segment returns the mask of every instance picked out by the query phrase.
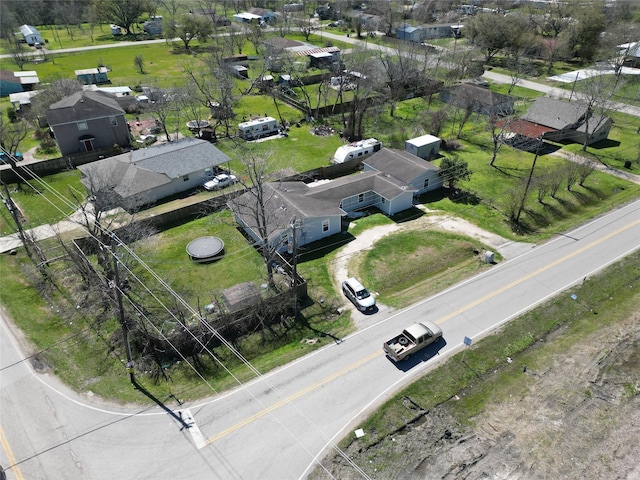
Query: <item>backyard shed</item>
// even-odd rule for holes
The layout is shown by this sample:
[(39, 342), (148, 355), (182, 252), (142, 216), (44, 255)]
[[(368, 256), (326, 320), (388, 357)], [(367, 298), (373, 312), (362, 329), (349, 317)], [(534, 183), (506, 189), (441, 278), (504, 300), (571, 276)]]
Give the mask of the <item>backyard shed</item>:
[(405, 151), (423, 159), (428, 160), (438, 155), (441, 142), (441, 139), (432, 135), (425, 135), (411, 139), (405, 141)]
[(97, 68), (83, 69), (79, 70), (75, 70), (75, 74), (78, 81), (86, 85), (95, 84), (99, 84), (110, 83), (110, 80), (108, 78), (108, 73), (109, 69), (106, 67), (99, 67)]

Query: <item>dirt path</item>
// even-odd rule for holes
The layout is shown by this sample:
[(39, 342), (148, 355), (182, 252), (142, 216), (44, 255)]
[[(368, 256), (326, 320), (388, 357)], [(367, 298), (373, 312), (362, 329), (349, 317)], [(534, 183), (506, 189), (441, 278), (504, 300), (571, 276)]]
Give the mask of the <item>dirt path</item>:
[[(430, 229), (442, 230), (466, 235), (480, 241), (489, 248), (499, 252), (506, 259), (512, 258), (534, 248), (534, 244), (515, 242), (485, 230), (463, 219), (439, 213), (427, 209), (422, 206), (417, 206), (430, 215), (425, 215), (413, 221), (399, 224), (397, 223), (373, 227), (362, 232), (353, 240), (340, 249), (337, 253), (335, 261), (331, 263), (331, 273), (336, 291), (341, 291), (341, 283), (354, 273), (348, 271), (348, 263), (356, 255), (372, 248), (374, 244), (386, 236), (397, 232), (406, 231)], [(355, 307), (348, 303), (346, 307), (357, 313)]]

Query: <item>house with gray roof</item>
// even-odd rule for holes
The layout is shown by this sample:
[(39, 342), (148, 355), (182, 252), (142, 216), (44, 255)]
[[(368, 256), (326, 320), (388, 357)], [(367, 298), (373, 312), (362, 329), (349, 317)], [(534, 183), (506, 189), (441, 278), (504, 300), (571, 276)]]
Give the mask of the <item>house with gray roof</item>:
[(122, 207), (128, 210), (133, 210), (145, 205), (150, 205), (163, 199), (198, 187), (212, 176), (217, 167), (230, 161), (229, 157), (207, 141), (194, 138), (184, 138), (175, 141), (129, 152), (77, 167), (82, 173), (82, 182), (91, 194), (106, 188), (112, 190), (117, 196)]
[(539, 138), (557, 142), (568, 141), (583, 143), (586, 138), (589, 145), (607, 138), (612, 125), (612, 120), (606, 116), (592, 113), (588, 111), (587, 103), (576, 101), (572, 102), (546, 97), (538, 97), (516, 124), (508, 126), (512, 132), (520, 135), (530, 137), (535, 134)]
[(363, 161), (365, 171), (374, 171), (379, 172), (388, 178), (392, 178), (404, 185), (406, 185), (413, 191), (413, 195), (419, 195), (434, 190), (442, 188), (443, 184), (442, 178), (439, 174), (440, 169), (432, 163), (421, 158), (406, 151), (394, 149), (384, 148), (378, 152)]
[(256, 191), (249, 191), (229, 202), (230, 209), (234, 212), (237, 222), (257, 245), (261, 244), (260, 229), (265, 228), (271, 246), (284, 251), (293, 244), (293, 234), (295, 230), (297, 246), (301, 246), (341, 232), (344, 218), (350, 214), (374, 206), (387, 215), (391, 216), (412, 207), (414, 195), (441, 187), (443, 182), (438, 175), (438, 168), (424, 160), (399, 150), (383, 149), (366, 160), (364, 172), (328, 181), (321, 181), (308, 184), (296, 182), (265, 183), (262, 196), (266, 214), (263, 218), (259, 213)]
[(491, 91), (490, 89), (468, 83), (462, 83), (460, 84), (440, 91), (440, 99), (444, 102), (464, 110), (471, 109), (472, 111), (487, 115), (509, 115), (514, 112), (515, 98), (510, 96)]
[(45, 114), (48, 123), (54, 135), (62, 156), (111, 148), (115, 145), (125, 147), (130, 145), (130, 133), (125, 117), (125, 113), (113, 95), (98, 91), (78, 91), (51, 105)]

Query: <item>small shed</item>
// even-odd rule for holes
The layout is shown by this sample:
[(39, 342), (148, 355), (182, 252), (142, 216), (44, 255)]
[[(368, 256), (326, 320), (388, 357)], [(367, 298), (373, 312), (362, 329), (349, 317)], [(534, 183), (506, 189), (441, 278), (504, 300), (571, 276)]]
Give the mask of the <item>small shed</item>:
[(242, 79), (247, 79), (248, 77), (248, 69), (246, 66), (240, 65), (232, 65), (232, 70), (235, 76)]
[(44, 41), (39, 31), (34, 27), (26, 24), (19, 27), (24, 40), (28, 45), (32, 46), (36, 44), (36, 43), (43, 44)]
[(397, 29), (396, 33), (397, 39), (413, 42), (421, 42), (423, 38), (423, 30), (420, 28), (405, 24)]
[(428, 160), (438, 155), (441, 143), (441, 139), (432, 135), (425, 135), (411, 139), (405, 141), (405, 151), (423, 159)]
[(261, 301), (261, 297), (260, 290), (251, 282), (245, 282), (234, 286), (224, 290), (222, 294), (222, 299), (227, 309), (233, 313), (257, 304)]
[(77, 80), (86, 85), (95, 84), (99, 84), (110, 83), (110, 80), (108, 78), (108, 73), (109, 69), (106, 67), (100, 67), (96, 68), (84, 69), (79, 70), (75, 70), (75, 74), (77, 78)]

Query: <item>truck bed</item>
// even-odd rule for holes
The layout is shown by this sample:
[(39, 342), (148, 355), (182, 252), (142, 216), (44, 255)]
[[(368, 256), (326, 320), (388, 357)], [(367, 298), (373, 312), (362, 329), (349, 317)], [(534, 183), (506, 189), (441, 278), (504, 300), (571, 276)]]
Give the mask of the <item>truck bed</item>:
[(401, 334), (386, 342), (383, 346), (385, 351), (392, 359), (397, 360), (401, 360), (405, 355), (407, 353), (415, 347), (415, 343), (413, 341), (403, 334)]

